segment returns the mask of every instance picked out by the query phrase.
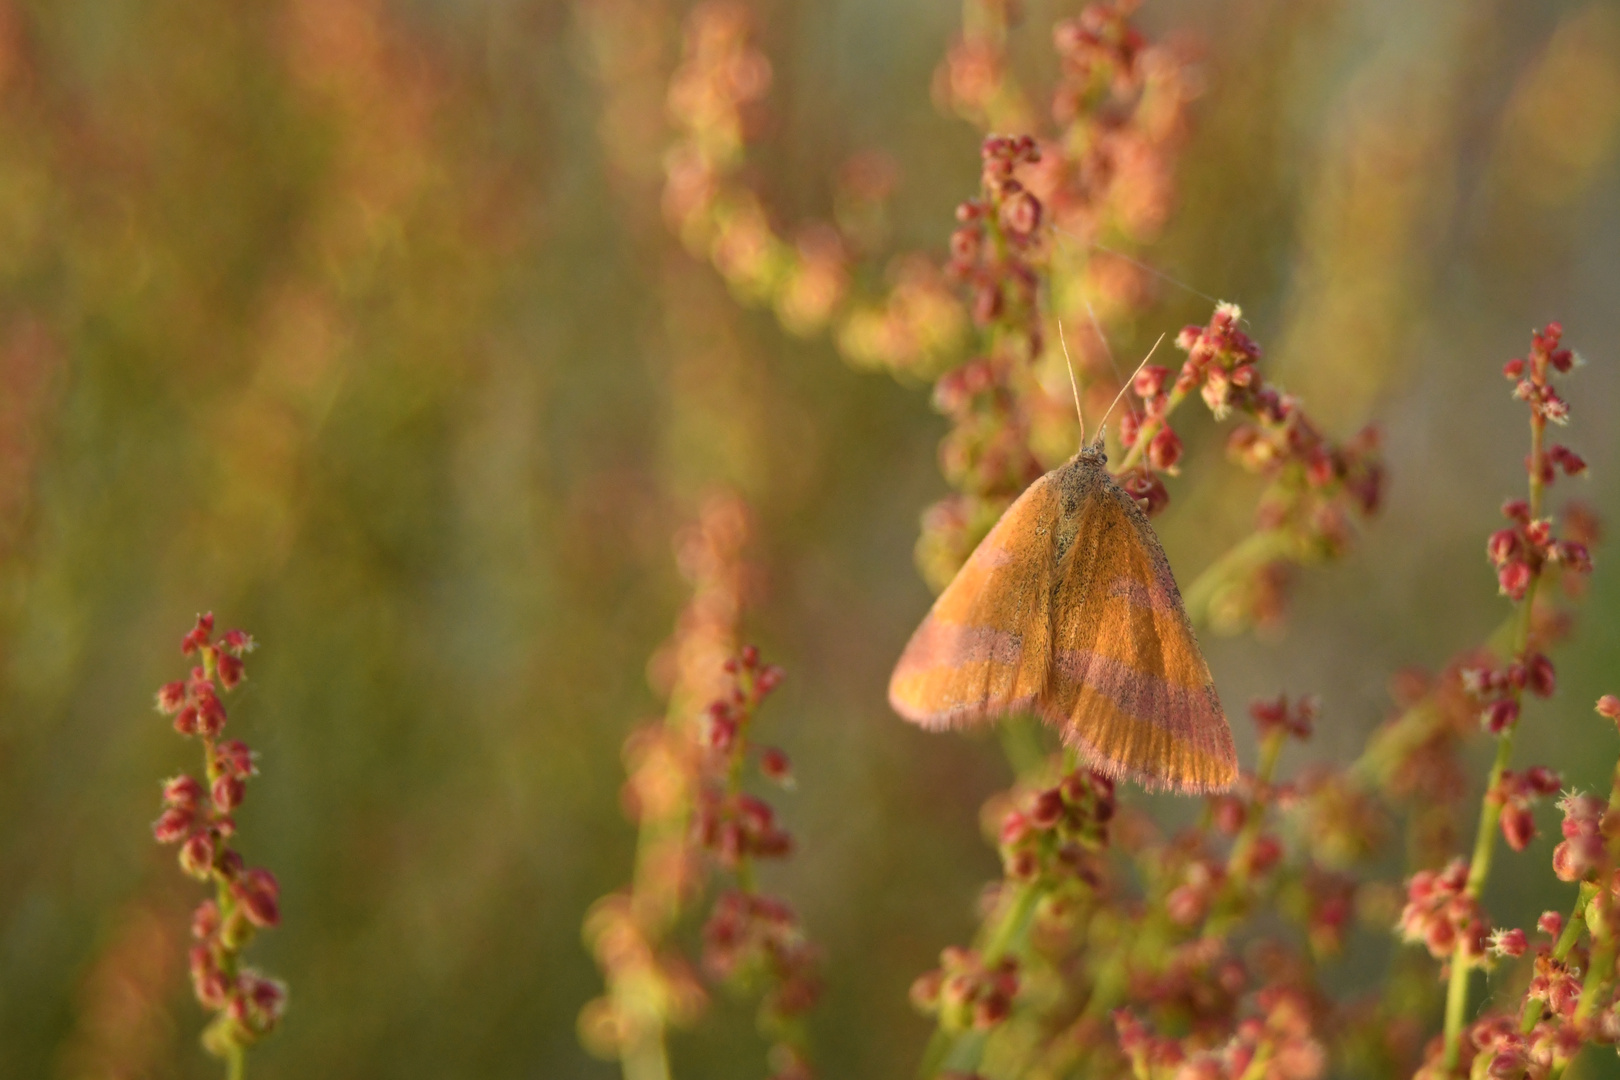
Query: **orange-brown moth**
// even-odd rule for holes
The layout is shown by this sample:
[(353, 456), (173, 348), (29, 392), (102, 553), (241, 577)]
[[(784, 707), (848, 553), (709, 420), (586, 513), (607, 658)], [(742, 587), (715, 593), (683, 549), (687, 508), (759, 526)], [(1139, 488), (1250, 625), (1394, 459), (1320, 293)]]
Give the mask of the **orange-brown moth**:
[(1167, 788), (1188, 794), (1229, 788), (1238, 773), (1234, 741), (1165, 555), (1144, 511), (1109, 475), (1100, 439), (1036, 481), (1008, 509), (936, 601), (902, 654), (889, 683), (889, 702), (902, 717), (930, 729), (970, 726), (1018, 713), (1033, 713), (1054, 726), (1090, 767), (1107, 775), (1129, 777), (1150, 789)]

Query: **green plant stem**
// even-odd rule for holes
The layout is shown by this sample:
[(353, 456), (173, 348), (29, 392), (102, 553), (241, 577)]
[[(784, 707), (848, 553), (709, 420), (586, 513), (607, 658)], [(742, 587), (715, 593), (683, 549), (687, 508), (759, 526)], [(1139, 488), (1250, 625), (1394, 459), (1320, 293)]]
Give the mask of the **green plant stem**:
[(1160, 417), (1148, 420), (1139, 428), (1136, 440), (1128, 450), (1115, 471), (1116, 475), (1125, 473), (1140, 462), (1150, 441), (1157, 433), (1167, 419), (1187, 396), (1187, 392), (1179, 389), (1173, 389), (1168, 397), (1164, 411)]
[(1031, 775), (1043, 767), (1048, 756), (1046, 748), (1042, 745), (1036, 721), (1028, 716), (1014, 716), (998, 725), (998, 732), (1004, 753), (1017, 776), (1022, 777)]
[(1268, 1042), (1260, 1046), (1249, 1066), (1242, 1075), (1241, 1080), (1260, 1080), (1267, 1075), (1268, 1066), (1274, 1052), (1274, 1045)]
[[(1510, 760), (1517, 726), (1517, 721), (1500, 734), (1496, 754), (1483, 795), (1478, 829), (1464, 894), (1472, 900), (1478, 900), (1489, 877), (1502, 805), (1492, 797)], [(1470, 967), (1465, 941), (1460, 937), (1452, 955), (1444, 1017), (1443, 1065), (1447, 1075), (1455, 1075), (1460, 1061), (1462, 1030), (1467, 1014)], [(1540, 516), (1543, 492), (1541, 476), (1544, 418), (1537, 412), (1531, 411), (1531, 451), (1529, 463), (1529, 516), (1532, 521)], [(1511, 655), (1521, 663), (1529, 652), (1533, 607), (1541, 570), (1539, 566), (1533, 566), (1529, 584), (1518, 608)], [(1522, 694), (1515, 689), (1511, 696), (1517, 704)]]
[(234, 1044), (226, 1057), (226, 1072), (227, 1080), (243, 1080), (245, 1073), (245, 1063), (246, 1055), (245, 1048)]
[[(650, 942), (660, 940), (679, 919), (681, 903), (679, 893), (650, 887), (659, 875), (653, 864), (672, 837), (682, 836), (689, 826), (689, 808), (683, 805), (676, 813), (661, 821), (644, 820), (638, 835), (632, 889), (632, 900), (638, 920)], [(622, 1047), (619, 1060), (625, 1080), (669, 1080), (670, 1070), (665, 1037), (667, 1021), (662, 1004), (649, 1004), (642, 992), (614, 979), (608, 989), (620, 1008), (636, 1016), (643, 1033)], [(727, 774), (727, 794), (734, 797), (741, 789), (743, 764), (747, 755), (749, 730), (753, 716), (752, 706), (745, 710), (738, 726), (733, 756)], [(756, 891), (752, 862), (743, 854), (735, 870), (738, 888), (747, 894)], [(671, 708), (665, 719), (666, 728), (678, 725), (678, 710)]]
[[(1579, 940), (1585, 927), (1585, 909), (1596, 894), (1596, 885), (1585, 881), (1580, 886), (1574, 907), (1551, 953), (1551, 958), (1559, 963), (1565, 961)], [(1527, 998), (1521, 1011), (1520, 1032), (1528, 1035), (1540, 1020), (1544, 1009), (1542, 1003)]]
[[(988, 969), (1008, 955), (1016, 955), (1022, 960), (1030, 922), (1043, 891), (1038, 882), (1017, 885), (1012, 901), (1001, 903), (994, 919), (981, 928), (977, 944), (983, 965)], [(942, 1008), (939, 1022), (925, 1050), (918, 1072), (920, 1078), (931, 1078), (946, 1064), (971, 1071), (976, 1067), (984, 1051), (985, 1037), (983, 1032), (953, 1030), (952, 1020)], [(1002, 747), (1019, 777), (1029, 776), (1041, 768), (1046, 761), (1035, 728), (1028, 720), (1017, 719), (1001, 725)], [(1065, 770), (1075, 768), (1076, 756), (1072, 750), (1066, 749), (1063, 758)]]
[(627, 1049), (621, 1060), (625, 1080), (670, 1080), (670, 1070), (663, 1035), (663, 1027), (659, 1025), (652, 1036), (638, 1041)]
[(1244, 893), (1249, 880), (1250, 854), (1261, 833), (1265, 796), (1273, 778), (1288, 733), (1280, 727), (1267, 733), (1261, 742), (1257, 758), (1255, 794), (1245, 808), (1245, 819), (1229, 854), (1226, 867), (1225, 884), (1206, 921), (1203, 936), (1207, 938), (1223, 937), (1240, 915)]
[[(1018, 886), (1011, 902), (1001, 904), (996, 919), (981, 930), (979, 949), (982, 964), (988, 970), (1008, 955), (1022, 956), (1031, 919), (1043, 891), (1036, 882)], [(919, 1077), (932, 1077), (945, 1065), (971, 1072), (977, 1067), (985, 1046), (985, 1033), (969, 1029), (964, 1032), (952, 1032), (942, 1009), (940, 1022), (929, 1042), (919, 1069)]]
[(1228, 581), (1245, 577), (1266, 564), (1288, 554), (1291, 540), (1283, 530), (1270, 529), (1252, 533), (1224, 553), (1206, 568), (1185, 590), (1184, 601), (1189, 618), (1196, 624), (1207, 624), (1209, 608), (1223, 585)]

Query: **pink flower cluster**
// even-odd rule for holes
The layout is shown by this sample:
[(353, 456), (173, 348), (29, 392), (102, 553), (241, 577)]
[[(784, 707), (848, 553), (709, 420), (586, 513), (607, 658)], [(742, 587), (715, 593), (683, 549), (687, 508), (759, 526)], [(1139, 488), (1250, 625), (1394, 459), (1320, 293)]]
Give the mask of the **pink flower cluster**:
[(1500, 806), (1500, 826), (1505, 841), (1513, 851), (1523, 851), (1537, 834), (1532, 808), (1540, 799), (1558, 792), (1562, 782), (1558, 774), (1544, 766), (1534, 766), (1519, 773), (1505, 769), (1495, 788), (1486, 796), (1491, 802)]
[(1092, 856), (1108, 844), (1108, 825), (1115, 813), (1115, 788), (1112, 779), (1089, 770), (1076, 770), (1065, 776), (1059, 783), (1026, 793), (1019, 806), (1007, 812), (1000, 825), (999, 847), (1004, 870), (1009, 881), (1030, 882), (1042, 876), (1088, 877), (1094, 884), (1097, 874), (1088, 864)]
[(940, 1016), (940, 1023), (947, 1029), (959, 1030), (971, 1027), (986, 1031), (1008, 1018), (1019, 989), (1018, 962), (1014, 957), (1003, 957), (987, 965), (978, 950), (949, 946), (941, 952), (939, 968), (926, 972), (913, 982), (910, 993), (912, 1003), (919, 1011)]
[[(1567, 374), (1573, 369), (1577, 359), (1571, 350), (1560, 347), (1563, 331), (1561, 324), (1553, 322), (1532, 335), (1532, 349), (1529, 359), (1515, 358), (1504, 363), (1503, 376), (1515, 383), (1514, 397), (1529, 403), (1533, 412), (1543, 419), (1560, 425), (1568, 422), (1569, 408), (1550, 383), (1552, 373)], [(1564, 470), (1572, 476), (1584, 471), (1584, 464), (1579, 457), (1565, 451), (1559, 458), (1570, 463)], [(1532, 471), (1544, 482), (1551, 482), (1546, 472), (1531, 462)]]
[[(1533, 578), (1546, 566), (1558, 566), (1573, 574), (1582, 575), (1591, 573), (1592, 564), (1588, 546), (1580, 540), (1559, 540), (1554, 537), (1552, 520), (1545, 518), (1531, 520), (1528, 502), (1516, 499), (1503, 503), (1502, 512), (1513, 524), (1492, 534), (1487, 542), (1487, 556), (1497, 570), (1500, 592), (1515, 601), (1523, 599)], [(1562, 446), (1554, 446), (1553, 451), (1564, 451)], [(1545, 460), (1554, 460), (1552, 451)]]
[(762, 1010), (777, 1025), (802, 1015), (813, 1007), (820, 995), (819, 950), (809, 942), (794, 909), (778, 898), (729, 889), (719, 895), (703, 930), (703, 966), (714, 978), (743, 986), (763, 983), (767, 988)]
[(1033, 137), (992, 135), (982, 142), (981, 196), (959, 204), (956, 213), (960, 225), (951, 235), (947, 277), (966, 286), (972, 297), (971, 310), (974, 321), (982, 330), (999, 321), (1019, 325), (1031, 342), (1031, 352), (1040, 352), (1040, 324), (1037, 303), (1038, 275), (1026, 256), (1042, 247), (1042, 202), (1013, 175), (1020, 165), (1039, 163), (1042, 152)]
[(1461, 941), (1465, 957), (1473, 961), (1483, 957), (1490, 931), (1488, 921), (1477, 900), (1466, 892), (1469, 870), (1468, 862), (1455, 858), (1441, 871), (1420, 870), (1408, 880), (1406, 904), (1398, 921), (1398, 930), (1403, 940), (1424, 945), (1435, 959), (1448, 959)]
[(666, 939), (685, 909), (702, 901), (718, 870), (731, 877), (731, 886), (717, 892), (702, 931), (701, 968), (713, 981), (761, 998), (758, 1026), (769, 1041), (774, 1080), (808, 1080), (812, 1076), (803, 1019), (820, 995), (819, 954), (789, 903), (756, 890), (755, 861), (790, 856), (794, 844), (769, 802), (742, 788), (750, 763), (764, 780), (785, 787), (792, 785), (792, 766), (784, 750), (754, 745), (753, 728), (758, 709), (783, 680), (782, 668), (762, 662), (757, 648), (749, 644), (719, 663), (723, 690), (688, 724), (652, 726), (634, 734), (626, 747), (632, 774), (625, 788), (626, 805), (643, 829), (643, 851), (635, 887), (599, 900), (587, 918), (586, 933), (608, 980), (609, 994), (585, 1007), (580, 1026), (588, 1045), (607, 1056), (634, 1057), (662, 1049), (664, 1027), (692, 1022), (705, 1010), (709, 994), (680, 948)]
[(1185, 1041), (1159, 1036), (1127, 1010), (1116, 1010), (1114, 1017), (1120, 1048), (1130, 1061), (1134, 1075), (1142, 1080), (1234, 1080), (1255, 1076), (1273, 1080), (1311, 1080), (1322, 1075), (1327, 1061), (1326, 1049), (1315, 1032), (1316, 1012), (1307, 996), (1293, 987), (1275, 986), (1262, 989), (1254, 1000), (1260, 1015), (1240, 1020), (1231, 1036), (1222, 1045), (1206, 1048), (1189, 1048)]
[[(711, 703), (703, 718), (699, 739), (708, 752), (694, 816), (694, 833), (700, 847), (711, 853), (725, 870), (736, 871), (751, 858), (782, 858), (792, 854), (792, 838), (777, 822), (771, 804), (739, 789), (735, 778), (750, 755), (749, 728), (756, 710), (781, 681), (783, 674), (779, 667), (760, 664), (756, 646), (744, 647), (739, 657), (726, 660), (725, 671), (736, 679), (729, 696)], [(763, 748), (756, 754), (760, 773), (779, 783), (792, 774), (787, 755), (777, 748)]]
[(187, 876), (216, 885), (216, 898), (203, 900), (194, 913), (189, 964), (196, 1000), (217, 1016), (205, 1035), (205, 1044), (219, 1056), (232, 1057), (274, 1029), (285, 1008), (285, 985), (241, 964), (240, 955), (258, 930), (280, 925), (279, 884), (268, 868), (248, 868), (231, 843), (236, 833), (234, 814), (245, 797), (247, 779), (257, 774), (256, 754), (241, 740), (220, 740), (228, 716), (220, 695), (233, 689), (245, 678), (243, 657), (255, 647), (250, 635), (231, 629), (215, 640), (213, 614), (202, 614), (182, 642), (182, 654), (200, 659), (186, 680), (168, 683), (157, 692), (158, 711), (174, 717), (175, 730), (203, 741), (206, 782), (184, 773), (163, 783), (163, 809), (152, 830), (159, 843), (180, 845), (179, 864)]

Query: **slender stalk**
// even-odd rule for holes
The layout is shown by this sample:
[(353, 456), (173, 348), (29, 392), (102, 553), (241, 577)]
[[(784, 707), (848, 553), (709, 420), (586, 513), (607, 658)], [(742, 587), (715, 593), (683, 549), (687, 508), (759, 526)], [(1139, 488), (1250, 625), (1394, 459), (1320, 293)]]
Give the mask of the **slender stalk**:
[(1249, 878), (1250, 854), (1259, 837), (1263, 824), (1264, 798), (1273, 778), (1287, 732), (1279, 727), (1267, 733), (1260, 745), (1257, 761), (1255, 795), (1245, 809), (1245, 819), (1228, 857), (1224, 886), (1206, 921), (1203, 936), (1208, 938), (1223, 937), (1240, 915), (1243, 893)]
[(1147, 420), (1139, 429), (1136, 440), (1127, 452), (1116, 470), (1116, 474), (1123, 474), (1140, 462), (1148, 445), (1170, 415), (1181, 403), (1187, 395), (1186, 391), (1173, 388), (1167, 399), (1163, 414), (1159, 417)]
[[(1502, 731), (1483, 797), (1478, 829), (1465, 890), (1467, 898), (1478, 900), (1489, 877), (1502, 806), (1492, 798), (1510, 761), (1517, 723)], [(1470, 967), (1465, 941), (1459, 938), (1452, 956), (1445, 1008), (1443, 1064), (1447, 1075), (1455, 1075), (1460, 1061), (1462, 1031), (1467, 1015)], [(1542, 473), (1544, 419), (1538, 411), (1531, 411), (1531, 450), (1529, 465), (1529, 515), (1532, 521), (1540, 517), (1543, 492)], [(1534, 565), (1528, 587), (1519, 605), (1511, 653), (1514, 659), (1522, 662), (1529, 652), (1533, 607), (1542, 567)], [(1511, 696), (1517, 704), (1522, 692), (1514, 690)]]
[(1206, 624), (1210, 606), (1225, 582), (1236, 579), (1240, 580), (1266, 564), (1288, 554), (1291, 540), (1283, 530), (1269, 529), (1256, 532), (1240, 541), (1210, 564), (1185, 590), (1184, 598), (1186, 611), (1195, 624)]
[[(1554, 961), (1564, 962), (1578, 942), (1585, 927), (1585, 909), (1596, 894), (1596, 886), (1589, 882), (1583, 882), (1579, 889), (1577, 898), (1570, 916), (1553, 949), (1551, 957)], [(1527, 999), (1521, 1011), (1520, 1032), (1528, 1035), (1540, 1020), (1544, 1009), (1543, 1003), (1533, 999)]]
[(1274, 1052), (1274, 1045), (1268, 1042), (1263, 1044), (1257, 1051), (1253, 1060), (1243, 1074), (1240, 1080), (1260, 1080), (1267, 1075), (1269, 1064)]
[[(1000, 901), (994, 919), (980, 928), (976, 943), (985, 968), (991, 967), (1010, 954), (1022, 960), (1031, 920), (1044, 891), (1037, 881), (1017, 886), (1010, 901)], [(917, 1074), (922, 1078), (932, 1077), (947, 1065), (970, 1072), (977, 1067), (985, 1046), (985, 1033), (972, 1030), (960, 1032), (952, 1030), (951, 1020), (942, 1009), (939, 1022), (925, 1050)], [(1019, 777), (1031, 776), (1045, 764), (1046, 757), (1033, 724), (1022, 717), (1000, 724), (1003, 749)], [(1077, 754), (1067, 747), (1063, 753), (1063, 766), (1067, 772), (1077, 767)]]
[[(979, 949), (983, 965), (989, 969), (1009, 955), (1022, 956), (1030, 923), (1043, 890), (1035, 883), (1018, 886), (1010, 902), (1001, 903), (996, 918), (981, 930)], [(925, 1051), (918, 1075), (924, 1078), (933, 1077), (945, 1064), (971, 1073), (977, 1066), (985, 1048), (985, 1034), (979, 1031), (953, 1032), (947, 1025), (947, 1018), (942, 1009), (940, 1021)]]

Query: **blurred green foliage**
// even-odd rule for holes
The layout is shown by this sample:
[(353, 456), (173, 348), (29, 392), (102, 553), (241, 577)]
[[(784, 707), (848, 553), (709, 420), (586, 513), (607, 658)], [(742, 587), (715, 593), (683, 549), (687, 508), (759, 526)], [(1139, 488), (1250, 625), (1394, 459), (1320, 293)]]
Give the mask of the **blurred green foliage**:
[[(977, 802), (1006, 779), (993, 744), (911, 731), (884, 706), (886, 670), (928, 599), (910, 564), (917, 512), (942, 490), (932, 457), (940, 426), (918, 389), (846, 369), (824, 340), (787, 340), (768, 317), (743, 309), (666, 234), (657, 208), (662, 84), (677, 47), (680, 4), (648, 1), (630, 28), (595, 0), (254, 0), (219, 6), (164, 0), (2, 0), (0, 12), (0, 1076), (211, 1076), (182, 964), (191, 888), (149, 836), (161, 778), (191, 764), (192, 752), (151, 709), (151, 690), (185, 670), (175, 646), (196, 611), (212, 608), (262, 641), (232, 724), (263, 756), (241, 823), (243, 849), (282, 878), (285, 925), (256, 944), (254, 958), (292, 987), (286, 1026), (252, 1055), (255, 1076), (612, 1076), (577, 1045), (574, 1016), (600, 980), (578, 937), (581, 912), (627, 876), (634, 833), (617, 808), (622, 736), (659, 708), (643, 672), (683, 598), (668, 539), (711, 484), (735, 486), (757, 507), (769, 587), (750, 624), (790, 679), (761, 722), (793, 755), (800, 786), (784, 808), (802, 850), (774, 879), (827, 950), (828, 993), (813, 1024), (825, 1076), (886, 1078), (909, 1072), (928, 1029), (906, 1004), (906, 985), (972, 923), (975, 891), (995, 863), (976, 833)], [(1503, 614), (1482, 549), (1501, 498), (1522, 488), (1523, 423), (1497, 370), (1550, 317), (1592, 361), (1568, 387), (1576, 418), (1568, 439), (1593, 466), (1581, 493), (1612, 521), (1620, 510), (1620, 389), (1613, 344), (1620, 336), (1620, 11), (1606, 3), (1411, 5), (1383, 0), (1176, 0), (1147, 6), (1149, 32), (1202, 41), (1206, 84), (1171, 226), (1149, 257), (1201, 291), (1242, 302), (1273, 373), (1342, 436), (1371, 418), (1385, 425), (1391, 504), (1351, 560), (1304, 578), (1285, 637), (1211, 642), (1208, 654), (1229, 709), (1258, 693), (1318, 691), (1326, 709), (1313, 754), (1346, 761), (1384, 710), (1386, 677), (1478, 640)], [(853, 153), (880, 147), (899, 168), (891, 244), (942, 251), (954, 203), (976, 189), (977, 134), (933, 109), (928, 86), (958, 13), (916, 0), (763, 0), (756, 6), (776, 75), (755, 182), (786, 217), (826, 213), (832, 171)], [(1528, 715), (1520, 752), (1589, 788), (1606, 774), (1620, 743), (1589, 711), (1597, 693), (1620, 690), (1620, 582), (1602, 549), (1585, 616), (1561, 660), (1562, 696)], [(1189, 463), (1159, 530), (1183, 581), (1247, 530), (1253, 491), (1221, 458), (1214, 429), (1188, 424)], [(674, 1048), (679, 1076), (759, 1076), (745, 1012), (723, 1010)], [(1512, 919), (1558, 902), (1541, 841), (1495, 878), (1486, 902)], [(1168, 286), (1122, 343), (1139, 354), (1160, 332), (1208, 317), (1208, 301)], [(1013, 51), (1033, 84), (1052, 68), (1048, 27), (1073, 5), (1029, 0)]]

